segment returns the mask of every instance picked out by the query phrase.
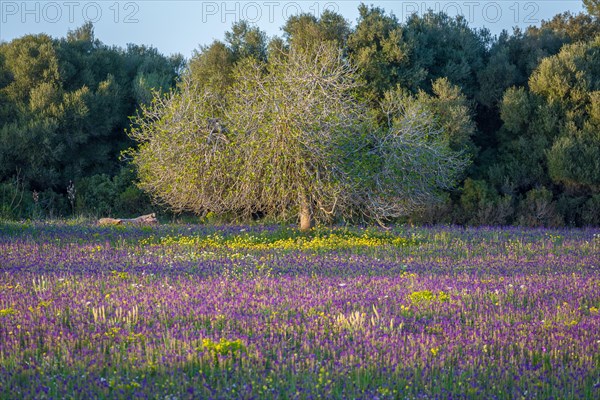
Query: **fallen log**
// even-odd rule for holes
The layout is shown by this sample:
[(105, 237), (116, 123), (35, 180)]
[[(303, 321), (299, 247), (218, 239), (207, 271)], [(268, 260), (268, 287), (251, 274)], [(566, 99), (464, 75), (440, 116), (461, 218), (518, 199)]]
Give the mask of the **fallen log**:
[(102, 218), (98, 220), (98, 225), (104, 226), (108, 225), (135, 224), (143, 225), (152, 224), (158, 224), (155, 213), (151, 213), (153, 214), (144, 215), (131, 219), (107, 218)]

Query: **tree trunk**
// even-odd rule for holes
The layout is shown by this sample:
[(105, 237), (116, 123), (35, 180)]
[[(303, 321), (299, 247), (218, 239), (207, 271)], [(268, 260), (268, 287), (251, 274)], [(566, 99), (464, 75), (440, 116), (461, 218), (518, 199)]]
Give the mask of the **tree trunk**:
[(124, 223), (135, 224), (157, 224), (158, 222), (154, 213), (146, 215), (140, 216), (136, 218), (130, 219), (102, 218), (98, 220), (98, 225), (120, 225)]
[(307, 197), (308, 196), (302, 195), (300, 205), (300, 228), (299, 226), (300, 231), (307, 231), (311, 229), (313, 225), (312, 210), (310, 204), (310, 202)]

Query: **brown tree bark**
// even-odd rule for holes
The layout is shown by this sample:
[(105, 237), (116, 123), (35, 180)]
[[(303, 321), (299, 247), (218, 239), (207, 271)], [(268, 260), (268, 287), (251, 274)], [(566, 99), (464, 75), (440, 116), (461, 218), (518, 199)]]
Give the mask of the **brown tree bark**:
[(313, 226), (313, 215), (312, 208), (308, 199), (306, 195), (301, 196), (299, 219), (300, 217), (300, 228), (299, 226), (300, 231), (306, 231), (310, 230)]
[(150, 214), (144, 215), (131, 219), (124, 219), (106, 218), (102, 218), (98, 220), (98, 225), (120, 225), (125, 223), (136, 224), (157, 224), (158, 222), (154, 213)]

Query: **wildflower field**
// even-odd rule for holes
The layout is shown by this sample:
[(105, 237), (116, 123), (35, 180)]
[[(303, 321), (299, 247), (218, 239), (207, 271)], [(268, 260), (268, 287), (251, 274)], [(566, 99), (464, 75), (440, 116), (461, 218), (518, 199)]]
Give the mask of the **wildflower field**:
[(275, 226), (218, 227), (175, 225), (151, 227), (99, 227), (64, 223), (0, 223), (0, 398), (36, 399), (57, 398), (263, 399), (353, 398), (384, 399), (477, 398), (496, 399), (600, 399), (600, 230), (547, 230), (453, 227), (373, 229), (319, 229), (306, 234)]

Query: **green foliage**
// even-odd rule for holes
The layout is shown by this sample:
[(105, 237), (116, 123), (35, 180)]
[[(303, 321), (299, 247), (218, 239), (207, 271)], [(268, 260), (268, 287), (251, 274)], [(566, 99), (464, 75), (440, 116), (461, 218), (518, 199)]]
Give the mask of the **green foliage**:
[(556, 200), (556, 210), (558, 214), (562, 216), (565, 225), (570, 226), (576, 226), (593, 225), (595, 224), (587, 221), (592, 220), (595, 213), (591, 210), (588, 210), (585, 203), (592, 199), (588, 197), (580, 195), (576, 195), (569, 193), (561, 193)]
[(231, 75), (235, 59), (231, 50), (222, 42), (215, 41), (209, 46), (202, 47), (199, 51), (195, 52), (188, 65), (189, 73), (192, 79), (199, 87), (208, 88), (223, 97), (232, 82)]
[(455, 222), (453, 212), (454, 206), (451, 197), (449, 193), (441, 193), (438, 197), (437, 201), (432, 202), (425, 205), (422, 208), (411, 213), (408, 220), (411, 224), (422, 225), (449, 224)]
[(424, 290), (422, 291), (416, 291), (408, 294), (408, 298), (413, 305), (420, 305), (434, 303), (442, 303), (450, 301), (450, 295), (443, 291), (439, 291), (437, 294), (429, 290)]
[[(294, 50), (272, 60), (266, 66), (253, 57), (240, 61), (233, 70), (234, 83), (228, 96), (222, 99), (207, 86), (198, 85), (190, 79), (184, 81), (180, 92), (164, 99), (156, 99), (152, 107), (144, 110), (148, 120), (137, 120), (139, 127), (131, 133), (141, 143), (139, 151), (134, 155), (143, 188), (172, 207), (176, 212), (191, 211), (201, 214), (210, 211), (220, 214), (234, 210), (248, 217), (254, 212), (264, 210), (283, 217), (297, 207), (299, 197), (308, 196), (322, 208), (330, 208), (345, 192), (342, 171), (333, 169), (341, 155), (338, 150), (341, 138), (354, 132), (353, 124), (358, 117), (359, 108), (348, 95), (352, 77), (341, 63), (338, 52), (329, 48), (316, 55), (303, 50)], [(226, 107), (222, 120), (216, 120), (215, 103)], [(315, 85), (304, 85), (310, 74), (314, 74)], [(314, 180), (314, 173), (321, 174), (321, 179)]]
[(477, 72), (483, 68), (486, 57), (486, 49), (491, 39), (489, 32), (485, 29), (477, 30), (469, 27), (466, 19), (460, 16), (452, 18), (443, 13), (435, 13), (431, 11), (421, 17), (416, 13), (411, 16), (406, 24), (406, 34), (414, 49), (413, 54), (413, 68), (427, 71), (419, 87), (428, 91), (431, 83), (440, 78), (447, 78), (449, 82), (460, 87), (463, 93), (469, 98), (473, 98), (478, 91)]
[(585, 112), (585, 106), (589, 100), (589, 92), (600, 89), (600, 83), (598, 77), (598, 70), (600, 66), (600, 39), (587, 43), (579, 43), (563, 47), (558, 55), (544, 59), (531, 77), (529, 83), (532, 92), (543, 96), (549, 103), (558, 105), (565, 116), (574, 121), (580, 126), (582, 117)]
[(588, 13), (592, 16), (596, 18), (600, 17), (600, 1), (596, 0), (583, 0), (583, 3)]
[(113, 183), (116, 190), (116, 198), (113, 198), (114, 204), (114, 209), (116, 214), (122, 216), (136, 216), (140, 214), (147, 214), (154, 211), (149, 198), (136, 184), (137, 178), (133, 168), (129, 167), (124, 167), (119, 174), (113, 178)]
[(462, 193), (460, 199), (460, 209), (457, 217), (460, 222), (475, 225), (505, 225), (509, 223), (513, 213), (512, 199), (510, 195), (499, 196), (497, 192), (485, 181), (467, 178), (462, 188)]
[(233, 24), (231, 30), (225, 33), (225, 42), (215, 41), (210, 46), (204, 46), (194, 53), (188, 65), (188, 69), (186, 73), (194, 83), (204, 90), (210, 90), (218, 98), (225, 97), (229, 88), (234, 81), (232, 76), (235, 63), (246, 58), (253, 58), (260, 61), (266, 60), (268, 50), (266, 34), (256, 27), (253, 27), (244, 20)]
[(75, 210), (77, 214), (97, 217), (116, 216), (132, 216), (152, 211), (148, 197), (134, 184), (135, 176), (131, 168), (124, 167), (119, 174), (112, 178), (105, 174), (94, 175), (82, 179), (76, 183), (75, 190), (76, 197)]
[(482, 154), (489, 148), (497, 147), (498, 142), (494, 137), (502, 122), (498, 118), (499, 106), (503, 97), (504, 91), (513, 86), (526, 86), (530, 76), (544, 58), (557, 54), (563, 45), (580, 41), (588, 41), (594, 38), (600, 31), (600, 25), (586, 14), (578, 14), (562, 13), (549, 20), (542, 21), (541, 26), (530, 26), (524, 32), (516, 28), (511, 35), (506, 31), (501, 33), (497, 40), (493, 41), (489, 50), (486, 65), (477, 73), (480, 90), (475, 96), (480, 106), (478, 120), (480, 128), (486, 134), (477, 143), (484, 148)]
[[(471, 29), (464, 18), (431, 12), (402, 21), (378, 7), (361, 5), (355, 27), (338, 14), (327, 10), (318, 17), (306, 13), (290, 17), (282, 28), (283, 36), (269, 39), (263, 31), (245, 21), (234, 23), (223, 39), (197, 50), (186, 65), (181, 55), (163, 56), (154, 48), (130, 44), (124, 49), (106, 46), (95, 37), (93, 24), (87, 23), (58, 40), (40, 33), (0, 43), (0, 213), (7, 218), (39, 218), (70, 213), (136, 215), (148, 209), (148, 198), (136, 185), (135, 173), (118, 165), (121, 152), (135, 144), (124, 132), (130, 129), (130, 115), (158, 112), (169, 102), (171, 111), (155, 119), (152, 134), (141, 138), (139, 156), (152, 147), (148, 138), (152, 136), (156, 147), (169, 146), (174, 152), (161, 154), (164, 167), (157, 167), (157, 158), (149, 156), (138, 165), (141, 183), (162, 177), (161, 192), (174, 194), (169, 200), (152, 193), (157, 201), (170, 204), (176, 212), (216, 213), (216, 218), (230, 220), (257, 215), (274, 206), (267, 198), (280, 198), (278, 217), (290, 218), (304, 205), (325, 220), (371, 214), (365, 207), (366, 190), (387, 187), (384, 203), (400, 204), (391, 215), (411, 209), (410, 221), (486, 224), (504, 223), (589, 225), (598, 220), (593, 208), (600, 189), (600, 31), (597, 0), (583, 0), (587, 13), (561, 13), (538, 25), (491, 37), (488, 31)], [(293, 103), (306, 104), (310, 94), (298, 89), (300, 78), (275, 84), (285, 73), (290, 53), (317, 56), (324, 46), (336, 48), (355, 85), (343, 95), (356, 104), (362, 123), (323, 145), (306, 132), (318, 132), (324, 125), (308, 120), (327, 113), (320, 105), (302, 111)], [(436, 178), (435, 169), (418, 166), (437, 162), (460, 151), (474, 160), (460, 193)], [(404, 158), (414, 144), (400, 138), (401, 126), (417, 128), (424, 137), (435, 138), (435, 149), (412, 159)], [(70, 207), (66, 189), (72, 180), (77, 186), (77, 207)], [(244, 200), (235, 191), (246, 193), (250, 182), (262, 182), (262, 189)], [(243, 130), (254, 135), (248, 147), (232, 139)], [(316, 175), (320, 194), (302, 195)], [(334, 118), (335, 105), (325, 126), (343, 126), (342, 118)], [(408, 208), (408, 198), (422, 191), (428, 194)], [(394, 152), (379, 148), (385, 139), (394, 141)], [(281, 138), (281, 149), (264, 145), (276, 137)], [(331, 160), (317, 168), (312, 155)], [(290, 138), (303, 144), (289, 149)], [(445, 175), (460, 178), (456, 168)], [(232, 156), (240, 159), (232, 165), (226, 162)], [(303, 171), (302, 179), (288, 171)], [(199, 189), (198, 181), (213, 182)], [(182, 200), (175, 207), (172, 202), (176, 195)], [(395, 173), (407, 178), (395, 182)], [(423, 141), (412, 149), (424, 150)], [(313, 104), (326, 104), (324, 96)], [(266, 88), (266, 98), (256, 95)], [(401, 186), (405, 195), (395, 196)], [(236, 203), (236, 210), (224, 207)]]
[[(566, 13), (558, 14), (551, 19), (543, 22), (538, 30), (543, 31), (550, 31), (558, 37), (563, 39), (567, 43), (573, 43), (592, 40), (600, 33), (600, 25), (597, 19), (592, 15), (581, 13), (575, 15), (569, 12), (564, 12)], [(535, 31), (539, 28), (531, 27), (531, 31)], [(584, 1), (597, 2), (597, 0), (584, 0)]]
[(581, 134), (577, 134), (572, 136), (563, 136), (555, 141), (548, 153), (548, 163), (549, 173), (553, 180), (564, 184), (573, 188), (581, 187), (590, 189), (596, 192), (600, 191), (600, 137), (586, 137)]
[(26, 201), (26, 194), (19, 181), (17, 179), (13, 182), (0, 183), (0, 218), (7, 219), (16, 219), (20, 217), (22, 212), (23, 206)]
[(225, 40), (229, 47), (235, 61), (250, 57), (260, 61), (265, 61), (267, 53), (267, 35), (257, 27), (252, 27), (245, 21), (239, 21), (241, 22), (234, 23), (230, 31), (225, 33)]
[[(141, 187), (176, 212), (191, 211), (202, 215), (210, 211), (220, 216), (231, 211), (246, 219), (258, 211), (272, 217), (285, 219), (298, 213), (309, 220), (329, 221), (336, 217), (350, 218), (359, 215), (377, 219), (401, 216), (436, 197), (442, 188), (450, 188), (464, 167), (464, 157), (450, 149), (443, 130), (434, 126), (432, 112), (417, 105), (406, 109), (397, 100), (389, 99), (391, 125), (379, 129), (372, 124), (365, 109), (354, 97), (360, 82), (332, 41), (317, 48), (290, 47), (263, 63), (253, 57), (238, 61), (233, 68), (233, 83), (224, 99), (218, 95), (213, 87), (194, 82), (194, 74), (184, 80), (178, 93), (156, 98), (137, 120), (131, 135), (141, 144), (133, 156), (140, 175)], [(442, 100), (461, 102), (460, 93), (443, 82), (439, 84)]]
[(116, 195), (113, 182), (107, 174), (101, 174), (84, 178), (77, 183), (76, 190), (77, 195), (76, 208), (80, 214), (84, 209), (96, 216), (110, 216), (114, 214), (112, 212), (113, 200)]
[[(519, 73), (516, 65), (511, 62), (509, 47), (502, 44), (505, 42), (498, 42), (492, 47), (487, 65), (479, 71), (477, 75), (480, 88), (477, 98), (478, 102), (485, 107), (492, 108), (496, 107), (502, 98), (505, 90), (516, 83), (520, 83), (523, 79), (519, 77)], [(506, 40), (505, 36), (501, 36), (501, 40)]]
[[(60, 218), (69, 214), (71, 210), (68, 200), (65, 196), (52, 190), (48, 189), (38, 194), (39, 200), (35, 202), (33, 211), (30, 209), (27, 210), (27, 217), (35, 217), (36, 215), (42, 218)], [(34, 193), (31, 193), (31, 198), (34, 198)]]
[(383, 108), (390, 108), (388, 102), (396, 97), (400, 97), (401, 107), (407, 112), (414, 108), (421, 108), (433, 115), (435, 127), (443, 132), (444, 141), (448, 144), (451, 149), (458, 151), (465, 151), (470, 154), (475, 154), (475, 147), (470, 138), (476, 133), (476, 127), (473, 121), (468, 101), (458, 86), (453, 85), (445, 78), (440, 78), (432, 83), (433, 96), (421, 90), (414, 96), (402, 91), (388, 92), (384, 93)]
[(216, 356), (217, 355), (227, 356), (230, 355), (234, 357), (239, 353), (246, 351), (246, 347), (240, 339), (234, 340), (229, 340), (222, 338), (217, 342), (215, 342), (210, 339), (203, 339), (203, 343), (202, 347), (208, 351)]
[(525, 199), (519, 203), (518, 218), (519, 225), (534, 226), (559, 226), (563, 224), (562, 217), (557, 213), (556, 204), (553, 200), (553, 195), (551, 191), (543, 187), (530, 190), (526, 195)]
[(31, 219), (35, 220), (45, 218), (51, 218), (62, 217), (68, 214), (68, 205), (65, 197), (49, 189), (41, 192), (27, 190), (23, 185), (23, 181), (17, 177), (9, 182), (0, 183), (0, 218), (11, 220), (24, 219)]
[(10, 74), (11, 78), (11, 82), (3, 89), (10, 100), (19, 103), (24, 107), (28, 101), (30, 96), (30, 91), (41, 85), (51, 85), (56, 83), (59, 79), (59, 68), (58, 61), (54, 44), (50, 37), (41, 33), (40, 35), (28, 35), (14, 40), (9, 43), (4, 43), (1, 48), (5, 62), (6, 67)]
[(437, 14), (430, 12), (423, 16), (414, 15), (410, 17), (406, 25), (402, 25), (394, 15), (386, 15), (384, 9), (362, 5), (358, 8), (360, 14), (356, 29), (350, 35), (348, 41), (348, 53), (367, 83), (366, 98), (379, 98), (386, 91), (399, 85), (415, 93), (419, 88), (431, 93), (431, 83), (440, 78), (447, 78), (451, 84), (458, 85), (466, 96), (472, 98), (478, 89), (476, 73), (483, 67), (489, 35), (486, 31), (477, 31), (469, 28), (465, 20), (459, 17), (454, 19), (442, 13)]
[(567, 45), (555, 56), (543, 60), (530, 79), (531, 90), (543, 98), (548, 104), (556, 109), (558, 117), (558, 137), (552, 143), (547, 153), (549, 174), (553, 181), (574, 188), (583, 188), (597, 193), (600, 189), (600, 136), (598, 132), (600, 116), (599, 110), (600, 70), (600, 36), (590, 42)]
[(425, 78), (427, 72), (416, 67), (410, 63), (414, 47), (405, 36), (405, 32), (397, 19), (394, 15), (386, 15), (383, 9), (376, 7), (370, 7), (362, 4), (358, 7), (360, 15), (356, 27), (348, 39), (348, 54), (366, 83), (363, 97), (374, 101), (382, 96), (384, 92), (398, 85), (409, 88), (417, 88)]
[(600, 226), (600, 194), (596, 194), (587, 200), (583, 207), (582, 218), (584, 225), (595, 226)]
[(285, 25), (282, 29), (288, 44), (296, 48), (302, 48), (308, 50), (315, 50), (322, 44), (327, 42), (332, 43), (335, 47), (344, 48), (351, 30), (348, 22), (340, 15), (326, 9), (318, 19), (313, 14), (303, 14), (292, 16), (287, 20)]
[(501, 111), (501, 116), (504, 123), (504, 127), (508, 132), (520, 135), (528, 129), (530, 119), (532, 115), (535, 104), (532, 108), (532, 99), (524, 88), (511, 87), (504, 94), (500, 111)]
[(504, 124), (496, 134), (499, 141), (494, 160), (487, 168), (487, 179), (496, 189), (503, 193), (514, 196), (527, 191), (537, 185), (550, 183), (547, 170), (546, 153), (554, 138), (558, 133), (558, 119), (556, 108), (548, 104), (540, 97), (527, 92), (524, 88), (513, 88), (506, 90), (500, 106), (500, 114)]
[[(95, 175), (105, 174), (110, 177), (118, 173), (118, 163), (120, 152), (132, 144), (124, 131), (129, 124), (128, 116), (134, 113), (138, 104), (150, 100), (153, 91), (167, 91), (174, 83), (182, 62), (181, 56), (163, 57), (155, 49), (131, 45), (126, 50), (105, 46), (95, 38), (92, 23), (87, 23), (61, 39), (53, 39), (46, 35), (28, 35), (0, 45), (0, 182), (8, 183), (18, 178), (25, 193), (38, 193), (38, 210), (34, 214), (28, 206), (15, 213), (15, 217), (53, 214), (62, 215), (69, 210), (65, 205), (67, 188), (70, 181), (79, 181)], [(130, 190), (128, 194), (130, 204), (135, 196)], [(10, 208), (10, 202), (3, 202), (4, 206)]]

